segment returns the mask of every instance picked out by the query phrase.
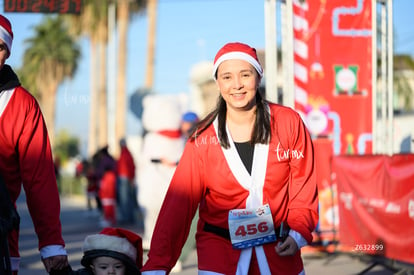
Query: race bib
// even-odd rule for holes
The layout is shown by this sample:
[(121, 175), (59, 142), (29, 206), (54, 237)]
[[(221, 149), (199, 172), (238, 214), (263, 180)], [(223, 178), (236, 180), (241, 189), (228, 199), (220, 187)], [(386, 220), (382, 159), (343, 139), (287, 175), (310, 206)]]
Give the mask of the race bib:
[(257, 246), (276, 241), (276, 237), (274, 229), (273, 221), (269, 205), (267, 204), (257, 208), (247, 209), (234, 209), (229, 211), (228, 219), (231, 242), (234, 248), (238, 249), (242, 249), (254, 246)]

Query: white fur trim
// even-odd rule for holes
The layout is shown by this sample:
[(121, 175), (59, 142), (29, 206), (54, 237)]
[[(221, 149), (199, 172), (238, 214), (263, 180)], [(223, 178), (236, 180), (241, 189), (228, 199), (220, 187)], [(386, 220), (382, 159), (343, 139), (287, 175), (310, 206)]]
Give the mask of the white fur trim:
[[(253, 208), (258, 207), (263, 204), (263, 188), (265, 180), (267, 165), (269, 146), (269, 144), (255, 144), (251, 176), (244, 166), (233, 141), (227, 125), (226, 126), (227, 136), (229, 137), (230, 149), (221, 148), (232, 173), (240, 184), (242, 186), (249, 191), (249, 195), (246, 201), (246, 208)], [(249, 268), (252, 252), (252, 248), (242, 249), (239, 260), (236, 274), (247, 274)], [(262, 246), (255, 247), (256, 254), (260, 268), (261, 274), (270, 274), (270, 271), (268, 262)], [(218, 133), (218, 119), (216, 118), (213, 123), (216, 133)]]
[(67, 255), (67, 253), (65, 249), (62, 245), (49, 245), (40, 249), (40, 252), (41, 258), (47, 258), (52, 256), (61, 255)]
[(12, 272), (13, 271), (17, 271), (19, 270), (20, 258), (21, 257), (10, 257), (11, 265)]
[(252, 65), (256, 70), (261, 78), (263, 77), (263, 69), (258, 61), (250, 55), (244, 52), (240, 52), (236, 51), (237, 52), (231, 52), (224, 54), (218, 58), (216, 62), (214, 63), (213, 72), (213, 78), (216, 79), (216, 73), (219, 65), (223, 62), (227, 60), (234, 59), (238, 59), (246, 61)]
[(114, 199), (108, 198), (104, 198), (100, 200), (102, 201), (101, 202), (103, 206), (113, 206), (111, 205), (115, 206), (116, 204), (116, 200)]
[(0, 25), (0, 39), (4, 41), (4, 42), (7, 46), (10, 53), (11, 53), (12, 41), (13, 39), (10, 33), (4, 28)]
[(305, 238), (298, 232), (292, 229), (290, 229), (289, 234), (296, 242), (299, 248), (300, 249), (308, 244)]
[(107, 235), (103, 234), (93, 234), (95, 235), (90, 235), (86, 237), (83, 246), (83, 252), (94, 250), (108, 250), (117, 252), (126, 255), (131, 258), (135, 263), (137, 255), (137, 251), (135, 247), (125, 238), (114, 236)]
[(248, 274), (250, 264), (252, 253), (252, 248), (247, 248), (242, 250), (240, 256), (237, 267), (236, 274), (237, 275), (243, 275)]
[[(229, 138), (230, 148), (226, 149), (222, 148), (224, 155), (232, 173), (240, 184), (242, 186), (249, 191), (249, 195), (246, 201), (246, 208), (252, 208), (261, 206), (263, 203), (263, 189), (266, 173), (268, 154), (269, 148), (269, 144), (255, 144), (252, 167), (252, 171), (250, 175), (244, 165), (237, 151), (228, 128), (226, 124), (227, 135)], [(213, 123), (217, 136), (218, 130), (218, 119), (216, 118)]]
[(0, 95), (0, 117), (7, 106), (10, 99), (14, 93), (14, 89), (15, 91), (14, 87), (13, 89), (3, 91)]
[(271, 273), (268, 261), (264, 251), (263, 246), (256, 246), (255, 248), (255, 252), (257, 256), (258, 263), (259, 269), (261, 274), (266, 275), (266, 274), (271, 275)]

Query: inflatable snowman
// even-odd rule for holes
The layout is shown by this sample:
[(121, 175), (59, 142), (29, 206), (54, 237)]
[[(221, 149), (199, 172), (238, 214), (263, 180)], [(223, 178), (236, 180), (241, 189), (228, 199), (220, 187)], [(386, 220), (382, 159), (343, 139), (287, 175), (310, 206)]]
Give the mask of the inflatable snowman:
[(142, 150), (139, 155), (138, 172), (138, 199), (144, 215), (144, 223), (143, 246), (145, 250), (149, 249), (151, 239), (157, 217), (174, 171), (184, 149), (185, 140), (180, 131), (180, 124), (185, 100), (181, 95), (158, 94), (149, 94), (143, 100), (143, 104), (142, 125), (144, 129), (144, 134), (142, 144)]

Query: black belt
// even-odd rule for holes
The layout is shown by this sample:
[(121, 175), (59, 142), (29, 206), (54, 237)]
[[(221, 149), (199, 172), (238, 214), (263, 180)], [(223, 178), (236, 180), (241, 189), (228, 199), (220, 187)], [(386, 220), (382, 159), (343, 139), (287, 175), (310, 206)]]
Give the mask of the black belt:
[[(204, 227), (204, 231), (212, 233), (228, 240), (230, 240), (230, 234), (228, 229), (216, 226), (205, 222)], [(275, 231), (276, 234), (278, 239), (284, 240), (288, 235), (289, 233), (289, 227), (285, 226), (284, 227), (281, 232), (281, 227), (276, 228)]]
[(212, 233), (224, 238), (228, 240), (230, 240), (230, 234), (228, 229), (220, 227), (210, 224), (206, 222), (204, 226), (204, 231)]

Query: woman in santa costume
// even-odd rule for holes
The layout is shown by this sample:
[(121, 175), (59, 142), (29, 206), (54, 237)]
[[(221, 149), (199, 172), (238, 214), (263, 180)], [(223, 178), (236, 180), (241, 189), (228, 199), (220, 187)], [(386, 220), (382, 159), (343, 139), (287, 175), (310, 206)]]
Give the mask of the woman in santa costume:
[(248, 45), (236, 42), (224, 45), (218, 52), (214, 61), (213, 75), (220, 91), (217, 108), (198, 124), (186, 146), (172, 179), (156, 224), (147, 261), (142, 270), (144, 274), (168, 274), (180, 255), (181, 249), (186, 240), (194, 214), (199, 206), (199, 218), (196, 236), (199, 274), (305, 274), (299, 248), (311, 243), (313, 231), (318, 221), (317, 207), (318, 201), (314, 170), (312, 141), (299, 115), (292, 109), (265, 101), (258, 91), (263, 72), (255, 50)]
[[(11, 68), (5, 64), (6, 59), (10, 56), (13, 37), (12, 27), (8, 19), (0, 14), (0, 174), (4, 179), (11, 201), (15, 204), (23, 186), (25, 191), (27, 203), (39, 242), (39, 249), (45, 267), (48, 272), (53, 268), (59, 270), (68, 265), (67, 254), (64, 248), (64, 241), (61, 233), (60, 210), (60, 203), (51, 149), (45, 122), (38, 104), (34, 97), (20, 85), (18, 78)], [(9, 238), (10, 257), (12, 270), (17, 273), (20, 258), (18, 251), (18, 228), (10, 233)]]

